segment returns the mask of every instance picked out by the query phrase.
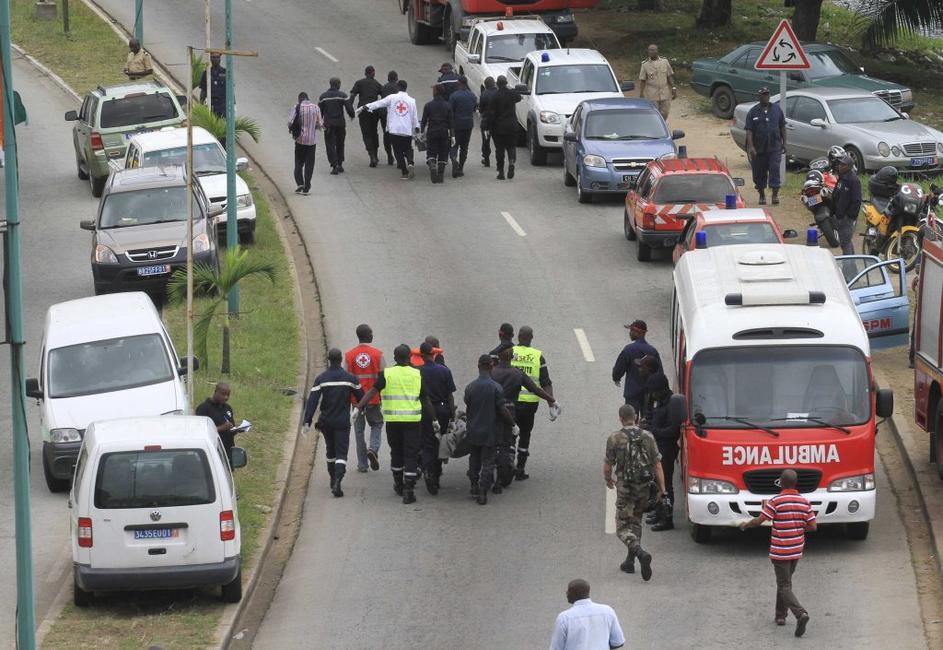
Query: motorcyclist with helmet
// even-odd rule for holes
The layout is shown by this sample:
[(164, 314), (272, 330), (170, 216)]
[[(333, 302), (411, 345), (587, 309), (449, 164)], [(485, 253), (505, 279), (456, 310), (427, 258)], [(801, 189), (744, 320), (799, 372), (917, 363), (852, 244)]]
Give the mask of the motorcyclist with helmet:
[(860, 180), (854, 170), (854, 161), (851, 155), (846, 153), (838, 162), (838, 180), (833, 194), (835, 222), (839, 237), (842, 254), (847, 255), (854, 255), (854, 247), (853, 243), (857, 218), (862, 202), (862, 196)]

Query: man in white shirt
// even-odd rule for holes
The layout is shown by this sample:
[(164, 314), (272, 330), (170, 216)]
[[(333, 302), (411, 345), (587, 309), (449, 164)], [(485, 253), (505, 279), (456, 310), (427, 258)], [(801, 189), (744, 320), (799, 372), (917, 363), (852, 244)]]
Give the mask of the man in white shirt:
[(620, 648), (625, 644), (623, 633), (614, 610), (606, 605), (595, 603), (589, 598), (590, 586), (586, 580), (577, 579), (570, 582), (567, 589), (567, 600), (573, 605), (558, 615), (551, 641), (551, 650), (602, 650)]
[(365, 105), (357, 109), (357, 113), (365, 109), (370, 112), (380, 109), (386, 109), (387, 117), (387, 132), (390, 137), (398, 167), (401, 171), (403, 181), (414, 177), (414, 163), (412, 141), (413, 135), (419, 132), (420, 124), (415, 101), (406, 91), (407, 87), (407, 81), (401, 79), (397, 81), (398, 92)]

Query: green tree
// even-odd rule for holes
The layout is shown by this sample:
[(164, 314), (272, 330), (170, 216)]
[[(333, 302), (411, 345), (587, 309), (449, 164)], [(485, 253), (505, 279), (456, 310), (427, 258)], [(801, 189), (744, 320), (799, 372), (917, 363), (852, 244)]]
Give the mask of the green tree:
[[(226, 136), (226, 120), (212, 112), (210, 108), (203, 104), (194, 103), (192, 107), (193, 125), (204, 128), (218, 140), (223, 141)], [(236, 118), (235, 129), (237, 144), (241, 135), (246, 134), (258, 143), (261, 138), (261, 128), (256, 120), (252, 118), (242, 116)]]
[(194, 50), (191, 54), (191, 64), (192, 84), (192, 88), (197, 88), (204, 72), (207, 68), (207, 64), (205, 59), (201, 53)]
[(943, 2), (939, 0), (876, 0), (871, 8), (866, 9), (862, 12), (871, 20), (863, 38), (864, 44), (871, 46), (879, 46), (891, 44), (901, 32), (909, 33), (943, 29)]
[[(274, 265), (238, 246), (226, 252), (225, 261), (219, 269), (205, 264), (194, 265), (194, 297), (204, 297), (208, 301), (195, 320), (193, 329), (195, 353), (197, 357), (206, 360), (210, 327), (221, 305), (228, 305), (227, 297), (231, 289), (237, 286), (243, 279), (254, 276), (264, 276), (274, 283), (277, 277)], [(173, 304), (186, 301), (187, 283), (186, 269), (178, 269), (171, 278), (168, 287), (168, 297)], [(224, 309), (222, 328), (223, 332), (222, 347), (221, 374), (230, 374), (230, 326), (232, 314)]]

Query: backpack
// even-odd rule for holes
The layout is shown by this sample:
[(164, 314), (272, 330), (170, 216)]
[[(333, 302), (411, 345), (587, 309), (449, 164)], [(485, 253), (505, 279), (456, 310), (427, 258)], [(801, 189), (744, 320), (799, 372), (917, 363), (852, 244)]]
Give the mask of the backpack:
[(656, 460), (651, 454), (650, 448), (644, 444), (642, 430), (637, 427), (623, 428), (622, 431), (628, 436), (628, 443), (625, 448), (616, 451), (616, 460), (614, 471), (617, 478), (623, 483), (644, 484), (654, 482), (654, 474), (652, 470)]
[(294, 117), (289, 127), (289, 129), (292, 139), (295, 140), (300, 137), (302, 128), (300, 116), (300, 102), (296, 106)]

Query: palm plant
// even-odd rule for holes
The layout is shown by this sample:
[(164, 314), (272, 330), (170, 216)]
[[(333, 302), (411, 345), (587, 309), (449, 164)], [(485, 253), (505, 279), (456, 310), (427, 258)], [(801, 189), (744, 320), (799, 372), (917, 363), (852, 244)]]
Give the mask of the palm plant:
[[(209, 300), (204, 309), (198, 314), (193, 327), (195, 353), (198, 358), (207, 359), (208, 338), (211, 325), (221, 305), (227, 304), (228, 293), (244, 279), (253, 276), (264, 276), (274, 283), (277, 277), (275, 268), (273, 264), (238, 246), (232, 249), (227, 250), (224, 263), (219, 269), (205, 264), (196, 264), (193, 270), (194, 296), (204, 297)], [(171, 302), (177, 304), (186, 300), (187, 278), (185, 269), (178, 269), (171, 278), (168, 287), (168, 295)], [(222, 328), (223, 332), (222, 347), (221, 374), (230, 374), (230, 322), (232, 315), (224, 309)]]
[[(210, 108), (203, 104), (194, 103), (192, 109), (193, 125), (204, 128), (218, 140), (223, 141), (226, 137), (226, 120), (212, 112)], [(255, 119), (248, 117), (241, 116), (236, 118), (235, 129), (237, 144), (242, 133), (252, 138), (255, 142), (259, 142), (261, 135), (261, 128)]]
[(207, 68), (206, 60), (200, 52), (194, 50), (191, 54), (191, 60), (192, 88), (196, 88), (198, 87), (203, 74)]
[(870, 23), (864, 35), (864, 43), (871, 47), (892, 44), (900, 32), (909, 33), (943, 29), (943, 4), (938, 0), (875, 0), (870, 8), (863, 11), (870, 19)]

